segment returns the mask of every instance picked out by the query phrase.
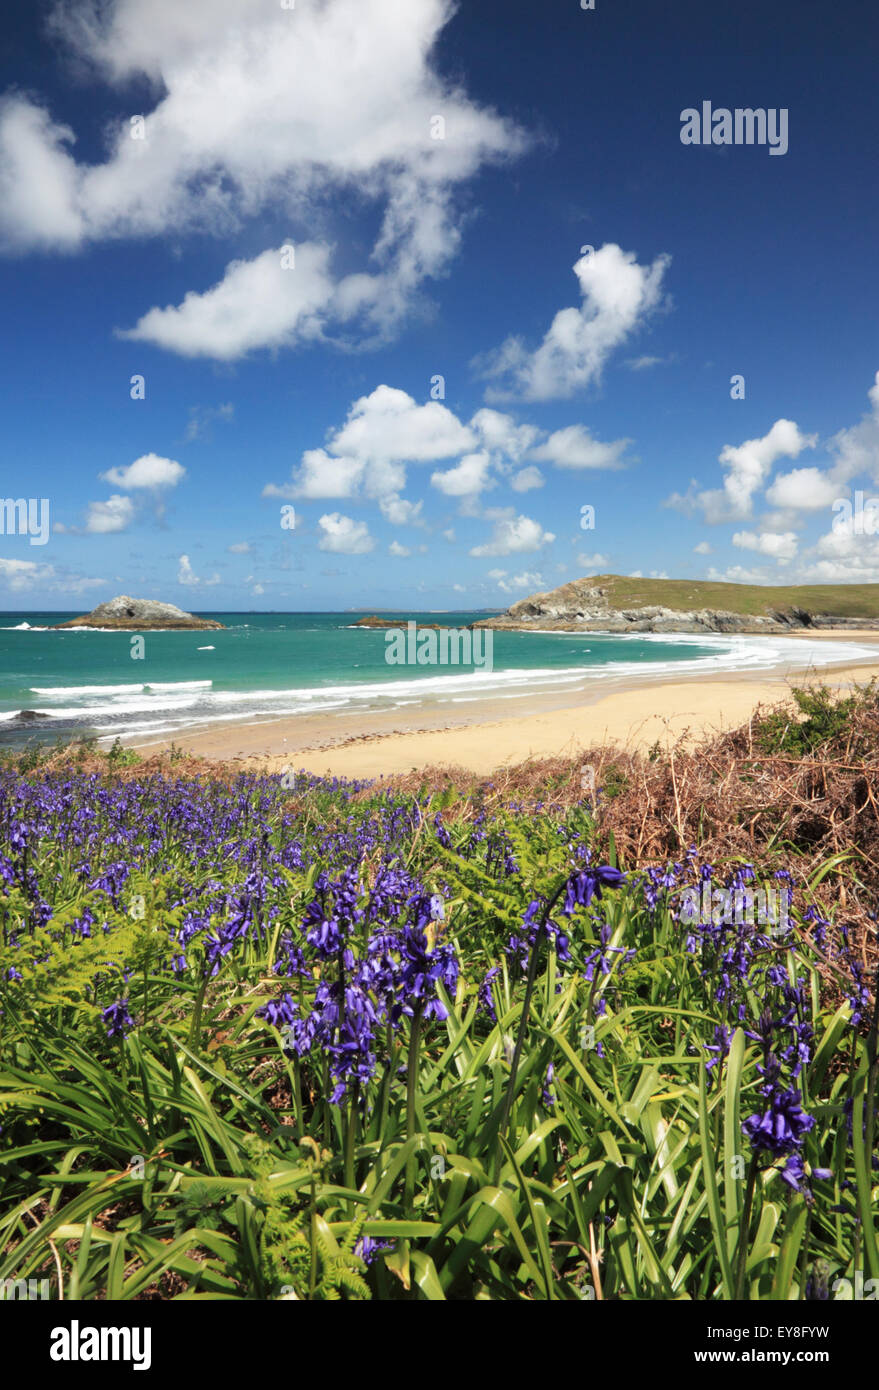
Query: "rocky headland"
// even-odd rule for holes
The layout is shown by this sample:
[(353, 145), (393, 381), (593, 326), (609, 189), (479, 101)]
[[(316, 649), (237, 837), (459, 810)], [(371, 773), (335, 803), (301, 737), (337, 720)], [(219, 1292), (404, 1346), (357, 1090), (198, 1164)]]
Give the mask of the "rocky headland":
[[(825, 612), (794, 603), (773, 606), (771, 589), (766, 590), (766, 609), (759, 613), (736, 612), (718, 607), (683, 608), (651, 603), (620, 604), (613, 596), (619, 577), (610, 575), (604, 580), (586, 578), (570, 582), (548, 592), (537, 593), (515, 603), (501, 616), (476, 621), (474, 626), (495, 629), (627, 633), (711, 633), (776, 634), (807, 629), (850, 629), (879, 630), (879, 604), (875, 616), (852, 616), (842, 613)], [(733, 585), (718, 585), (717, 588), (734, 589)], [(649, 585), (655, 591), (663, 581)]]

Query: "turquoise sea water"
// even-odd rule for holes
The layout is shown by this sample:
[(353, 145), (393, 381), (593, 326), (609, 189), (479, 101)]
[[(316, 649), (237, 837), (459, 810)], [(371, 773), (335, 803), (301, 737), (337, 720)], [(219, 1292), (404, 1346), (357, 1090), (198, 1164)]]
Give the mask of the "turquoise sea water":
[[(792, 651), (776, 638), (616, 635), (493, 632), (492, 670), (461, 666), (391, 665), (385, 660), (388, 646), (383, 630), (353, 628), (357, 613), (209, 613), (226, 626), (224, 631), (143, 633), (144, 659), (132, 659), (132, 633), (93, 630), (47, 631), (75, 613), (0, 613), (0, 744), (92, 733), (102, 739), (171, 737), (185, 729), (231, 721), (391, 709), (427, 704), (459, 707), (478, 699), (504, 700), (527, 691), (559, 692), (615, 676), (767, 668)], [(871, 653), (850, 643), (803, 644), (803, 660), (830, 661)], [(462, 613), (381, 614), (387, 618), (460, 627), (486, 614)]]

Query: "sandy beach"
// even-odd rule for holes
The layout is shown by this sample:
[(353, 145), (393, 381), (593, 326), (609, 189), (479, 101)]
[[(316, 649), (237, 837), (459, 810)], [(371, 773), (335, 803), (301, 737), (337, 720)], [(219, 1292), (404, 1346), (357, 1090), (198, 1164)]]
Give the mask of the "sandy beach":
[[(211, 760), (233, 761), (274, 772), (303, 769), (315, 773), (357, 778), (387, 777), (430, 766), (460, 766), (481, 775), (534, 758), (577, 754), (590, 747), (608, 744), (644, 749), (735, 727), (747, 721), (758, 706), (790, 699), (790, 686), (816, 677), (841, 691), (879, 676), (879, 633), (838, 630), (807, 634), (810, 641), (854, 640), (876, 649), (876, 658), (810, 669), (797, 662), (795, 648), (800, 635), (791, 635), (791, 659), (772, 673), (728, 673), (668, 680), (668, 675), (611, 680), (599, 687), (548, 695), (520, 694), (500, 700), (474, 700), (456, 712), (413, 708), (403, 719), (400, 711), (363, 715), (301, 716), (264, 722), (228, 724), (178, 736), (176, 747)], [(166, 750), (171, 744), (164, 740), (135, 744), (143, 752)]]

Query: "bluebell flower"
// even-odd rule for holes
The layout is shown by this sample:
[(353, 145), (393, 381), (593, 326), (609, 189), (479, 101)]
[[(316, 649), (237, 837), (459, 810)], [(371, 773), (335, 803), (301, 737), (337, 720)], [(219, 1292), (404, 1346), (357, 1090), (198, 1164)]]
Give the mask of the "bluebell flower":
[(795, 1089), (785, 1090), (773, 1088), (767, 1098), (767, 1107), (762, 1114), (753, 1114), (745, 1120), (742, 1127), (755, 1151), (764, 1151), (779, 1156), (792, 1153), (801, 1143), (804, 1136), (815, 1124), (814, 1118), (803, 1111), (799, 1092)]
[(598, 899), (602, 898), (602, 888), (619, 888), (625, 881), (625, 875), (618, 870), (609, 866), (597, 866), (580, 868), (570, 875), (566, 887), (566, 893), (564, 905), (561, 910), (563, 915), (571, 916), (578, 905), (588, 907), (594, 898)]
[(125, 998), (120, 998), (102, 1011), (102, 1018), (109, 1038), (118, 1037), (124, 1037), (136, 1026), (128, 1008), (129, 1000)]

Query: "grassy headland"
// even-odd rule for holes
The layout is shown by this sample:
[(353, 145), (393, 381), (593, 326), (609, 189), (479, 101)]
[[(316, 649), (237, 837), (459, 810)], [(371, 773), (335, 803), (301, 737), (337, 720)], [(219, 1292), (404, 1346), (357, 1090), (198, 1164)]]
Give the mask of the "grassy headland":
[(799, 609), (814, 615), (864, 619), (879, 619), (879, 584), (854, 584), (767, 586), (697, 580), (637, 578), (615, 575), (593, 576), (582, 582), (608, 589), (611, 606), (618, 609), (658, 606), (680, 611), (708, 608), (748, 616), (770, 616), (775, 613)]

